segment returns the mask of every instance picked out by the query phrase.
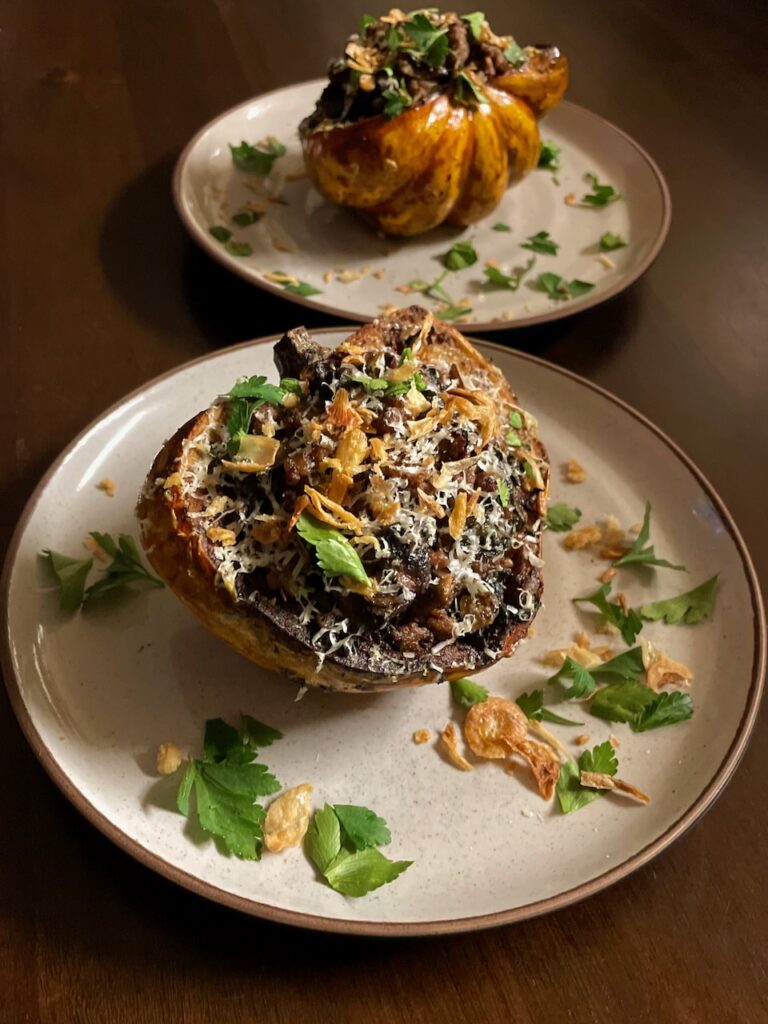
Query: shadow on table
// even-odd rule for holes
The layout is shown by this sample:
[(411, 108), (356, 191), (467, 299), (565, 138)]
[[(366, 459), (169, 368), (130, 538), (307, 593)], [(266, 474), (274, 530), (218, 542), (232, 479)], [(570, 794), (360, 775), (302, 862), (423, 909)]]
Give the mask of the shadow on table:
[[(339, 318), (291, 303), (255, 287), (210, 258), (189, 238), (175, 210), (171, 196), (171, 180), (175, 158), (170, 157), (154, 165), (129, 184), (107, 210), (100, 238), (100, 259), (109, 285), (134, 314), (156, 331), (187, 339), (196, 334), (215, 348), (256, 337), (278, 333), (295, 326), (319, 327), (339, 323)], [(599, 306), (567, 318), (532, 327), (483, 333), (488, 340), (535, 354), (588, 376), (635, 329), (644, 285), (640, 281), (630, 289)]]

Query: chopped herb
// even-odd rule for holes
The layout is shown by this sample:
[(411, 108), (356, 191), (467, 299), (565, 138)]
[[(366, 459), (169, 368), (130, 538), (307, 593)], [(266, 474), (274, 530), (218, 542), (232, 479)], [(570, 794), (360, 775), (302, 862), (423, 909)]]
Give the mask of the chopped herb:
[(320, 522), (304, 511), (296, 524), (296, 530), (305, 542), (314, 549), (318, 565), (326, 577), (347, 577), (368, 586), (370, 582), (360, 559), (352, 544), (337, 530)]
[(41, 551), (41, 557), (45, 558), (56, 578), (59, 586), (60, 605), (61, 610), (68, 613), (72, 613), (79, 609), (83, 602), (86, 580), (93, 564), (93, 559), (74, 559), (49, 549)]
[(413, 349), (407, 345), (402, 351), (400, 360), (399, 365), (401, 366), (408, 362), (413, 362), (414, 358)]
[(511, 447), (522, 447), (522, 441), (519, 436), (515, 431), (509, 430), (505, 437), (506, 444)]
[(581, 512), (578, 508), (571, 506), (564, 502), (557, 502), (549, 507), (547, 514), (546, 521), (547, 527), (554, 532), (568, 532), (581, 519)]
[(384, 378), (373, 378), (365, 375), (347, 376), (344, 381), (362, 386), (370, 393), (378, 393), (387, 398), (405, 394), (413, 387), (422, 392), (426, 389), (426, 383), (421, 373), (418, 371), (404, 381), (391, 381)]
[(591, 713), (609, 721), (623, 722), (629, 724), (634, 731), (640, 732), (673, 724), (690, 719), (693, 713), (693, 704), (689, 695), (680, 691), (656, 693), (645, 685), (635, 681), (626, 681), (612, 684), (598, 691), (590, 707)]
[(448, 270), (455, 271), (467, 268), (477, 262), (478, 256), (473, 244), (471, 241), (460, 241), (453, 244), (450, 250), (441, 257), (443, 264)]
[(596, 175), (589, 173), (585, 175), (585, 180), (591, 184), (591, 192), (582, 196), (581, 203), (597, 207), (602, 207), (622, 198), (621, 193), (616, 190), (613, 186), (600, 183)]
[(520, 413), (515, 410), (511, 410), (508, 414), (508, 422), (511, 427), (519, 429), (523, 428), (523, 419)]
[(440, 68), (444, 63), (449, 51), (448, 28), (437, 28), (424, 13), (419, 12), (413, 15), (411, 19), (401, 24), (412, 46), (407, 47), (408, 51), (423, 59), (433, 68)]
[(320, 872), (324, 874), (341, 849), (341, 826), (332, 806), (327, 804), (323, 808), (318, 810), (314, 815), (307, 831), (304, 842), (305, 851)]
[(253, 224), (259, 221), (263, 216), (263, 213), (248, 209), (244, 209), (236, 213), (232, 217), (232, 222), (241, 227), (245, 227)]
[(392, 25), (387, 29), (386, 40), (387, 48), (393, 51), (398, 49), (402, 41), (396, 25)]
[(256, 800), (280, 790), (280, 784), (264, 765), (254, 761), (258, 746), (270, 743), (282, 734), (243, 715), (243, 724), (252, 723), (267, 731), (262, 737), (255, 729), (239, 732), (219, 718), (206, 722), (203, 759), (188, 759), (177, 795), (177, 809), (187, 817), (191, 817), (191, 797), (194, 792), (197, 819), (202, 829), (214, 837), (223, 851), (243, 859), (256, 860), (261, 858), (265, 810)]
[(636, 637), (642, 629), (642, 620), (633, 608), (625, 612), (619, 604), (609, 602), (607, 598), (611, 590), (611, 583), (605, 583), (593, 594), (574, 599), (572, 603), (589, 603), (595, 606), (601, 613), (607, 622), (618, 628), (625, 643), (629, 646), (633, 644)]
[(713, 611), (719, 573), (699, 586), (687, 592), (668, 599), (641, 605), (638, 612), (642, 618), (651, 621), (662, 620), (668, 624), (680, 624), (693, 625), (710, 616)]
[(231, 240), (225, 243), (224, 248), (230, 255), (238, 257), (244, 257), (252, 255), (253, 250), (251, 244), (244, 242)]
[(543, 230), (535, 234), (528, 237), (525, 243), (521, 243), (521, 247), (529, 250), (535, 253), (547, 255), (557, 255), (559, 244), (552, 239), (547, 231)]
[(615, 753), (608, 740), (589, 751), (584, 751), (577, 761), (571, 760), (562, 763), (556, 791), (562, 813), (569, 813), (583, 807), (604, 795), (603, 791), (582, 786), (580, 782), (580, 771), (598, 772), (602, 774), (615, 775), (618, 769)]
[(451, 692), (454, 700), (463, 706), (468, 708), (478, 703), (481, 703), (487, 700), (489, 694), (487, 689), (467, 678), (462, 678), (450, 681)]
[(472, 312), (472, 308), (469, 306), (457, 305), (452, 305), (438, 310), (439, 317), (445, 321), (450, 321), (465, 317)]
[(627, 243), (620, 235), (609, 232), (605, 232), (601, 237), (599, 241), (599, 246), (602, 251), (612, 251), (627, 246)]
[(359, 26), (359, 33), (361, 36), (365, 34), (367, 27), (372, 24), (376, 24), (377, 18), (370, 15), (365, 14), (361, 16)]
[(531, 693), (523, 693), (517, 698), (516, 702), (528, 719), (536, 721), (547, 721), (554, 724), (574, 726), (580, 726), (585, 723), (572, 720), (559, 716), (544, 706), (544, 690), (536, 690)]
[(241, 714), (241, 734), (243, 742), (252, 749), (270, 746), (277, 740), (283, 738), (283, 733), (263, 723), (248, 714)]
[(501, 222), (499, 222), (492, 226), (494, 227), (491, 229), (498, 232), (510, 232), (511, 228), (507, 225)]
[(632, 727), (637, 733), (673, 724), (690, 719), (693, 714), (693, 704), (691, 698), (688, 694), (678, 691), (658, 693), (653, 702), (648, 704)]
[(498, 496), (502, 507), (507, 508), (509, 504), (509, 493), (510, 495), (509, 487), (506, 481), (500, 478), (496, 482)]
[(559, 275), (548, 272), (539, 275), (535, 283), (536, 288), (547, 293), (550, 298), (556, 300), (564, 300), (579, 297), (594, 288), (594, 284), (582, 281), (578, 279), (567, 281)]
[(352, 846), (357, 850), (390, 844), (391, 835), (385, 821), (368, 808), (354, 805), (340, 805), (336, 804), (334, 809), (342, 829)]
[(546, 169), (555, 172), (560, 170), (559, 158), (561, 151), (561, 147), (557, 146), (553, 140), (545, 140), (541, 142), (540, 153), (537, 168)]
[(284, 391), (289, 392), (298, 396), (302, 396), (303, 394), (301, 383), (297, 378), (285, 377), (280, 379), (280, 388)]
[(258, 403), (257, 407), (264, 404), (280, 404), (284, 398), (286, 389), (282, 386), (267, 383), (266, 377), (262, 375), (239, 379), (225, 397), (251, 399)]
[(524, 50), (512, 39), (503, 52), (506, 59), (513, 67), (518, 68), (522, 66), (527, 61), (527, 56)]
[(382, 112), (385, 119), (390, 120), (399, 115), (412, 104), (412, 98), (403, 84), (393, 77), (390, 80), (386, 89), (383, 94), (385, 102)]
[(453, 305), (453, 301), (442, 286), (443, 281), (447, 275), (448, 271), (444, 270), (433, 282), (428, 282), (418, 279), (413, 280), (409, 282), (409, 287), (431, 298), (449, 305)]
[(231, 238), (232, 232), (227, 228), (220, 225), (209, 227), (209, 233), (218, 241), (223, 244), (227, 242)]
[(594, 692), (598, 680), (630, 679), (635, 681), (644, 670), (640, 647), (624, 652), (615, 658), (587, 669), (571, 658), (567, 656), (558, 672), (548, 679), (548, 684), (560, 683), (565, 686), (565, 681), (571, 679), (572, 685), (566, 690), (565, 697), (569, 699), (586, 696)]
[(593, 667), (590, 671), (595, 677), (602, 680), (613, 679), (635, 679), (643, 673), (644, 667), (641, 647), (634, 647), (599, 665)]
[(651, 507), (650, 503), (646, 502), (642, 527), (631, 549), (612, 563), (616, 567), (631, 565), (650, 565), (685, 571), (685, 566), (673, 564), (666, 560), (656, 558), (654, 546), (648, 544), (649, 539)]
[(568, 678), (572, 680), (572, 685), (565, 690), (564, 696), (568, 699), (585, 697), (594, 692), (596, 684), (593, 674), (578, 662), (570, 657), (566, 657), (559, 671), (548, 680), (550, 684), (558, 682), (564, 685), (564, 680)]
[(239, 146), (229, 145), (234, 165), (240, 170), (260, 176), (265, 176), (270, 173), (276, 160), (286, 153), (286, 147), (273, 138), (269, 138), (263, 148), (251, 145), (243, 140)]
[(480, 87), (466, 71), (460, 71), (456, 78), (454, 98), (459, 103), (468, 106), (480, 105), (487, 102), (487, 97)]
[(237, 382), (225, 397), (233, 400), (230, 407), (226, 424), (226, 428), (229, 434), (227, 449), (230, 456), (236, 455), (239, 449), (242, 437), (248, 433), (253, 412), (265, 403), (279, 404), (285, 396), (285, 389), (267, 383), (265, 376), (254, 376)]
[(485, 14), (479, 10), (468, 14), (462, 15), (462, 19), (468, 24), (471, 34), (475, 40), (478, 40), (485, 21)]
[(109, 591), (117, 590), (134, 583), (160, 588), (164, 586), (163, 582), (149, 572), (142, 562), (135, 542), (130, 535), (120, 534), (117, 543), (110, 534), (93, 531), (89, 534), (107, 555), (112, 558), (112, 562), (106, 567), (105, 574), (85, 591), (83, 604), (87, 605), (94, 599)]
[(352, 854), (342, 849), (327, 869), (325, 877), (330, 886), (343, 895), (350, 897), (361, 897), (385, 884), (392, 882), (411, 865), (413, 861), (393, 861), (384, 856), (378, 849), (368, 848)]
[(484, 273), (487, 279), (486, 284), (493, 287), (504, 288), (514, 291), (517, 291), (523, 279), (530, 271), (535, 264), (535, 257), (531, 257), (527, 262), (524, 267), (515, 269), (512, 274), (508, 275), (504, 273), (496, 267), (490, 266), (484, 268)]
[(291, 275), (286, 274), (282, 271), (277, 270), (272, 272), (274, 276), (285, 278), (287, 280), (274, 282), (281, 286), (284, 290), (296, 295), (307, 296), (321, 294), (321, 290), (306, 282), (290, 278)]

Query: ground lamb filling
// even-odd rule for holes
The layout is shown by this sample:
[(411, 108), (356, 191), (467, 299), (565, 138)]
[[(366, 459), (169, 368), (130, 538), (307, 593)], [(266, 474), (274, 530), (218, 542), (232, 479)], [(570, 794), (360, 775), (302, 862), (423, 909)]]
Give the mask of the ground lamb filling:
[[(271, 451), (272, 465), (256, 472), (228, 454), (227, 399), (222, 399), (221, 416), (200, 436), (189, 440), (196, 458), (188, 459), (183, 484), (186, 505), (201, 534), (206, 535), (219, 582), (236, 598), (283, 624), (290, 620), (293, 639), (324, 657), (371, 664), (371, 651), (393, 670), (483, 666), (512, 651), (538, 610), (542, 588), (539, 554), (548, 469), (532, 417), (519, 408), (501, 375), (450, 327), (433, 323), (432, 313), (413, 307), (357, 331), (334, 351), (320, 347), (302, 327), (286, 334), (275, 347), (275, 361), (282, 379), (290, 378), (292, 389), (280, 404), (264, 404), (255, 410), (246, 429)], [(339, 531), (358, 554), (370, 583), (325, 574), (295, 526), (302, 513)]]

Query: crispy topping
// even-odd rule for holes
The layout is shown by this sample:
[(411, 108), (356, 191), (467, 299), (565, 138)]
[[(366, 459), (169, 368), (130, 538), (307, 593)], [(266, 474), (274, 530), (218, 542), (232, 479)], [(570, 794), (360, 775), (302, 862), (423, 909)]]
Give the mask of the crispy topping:
[(451, 762), (459, 769), (465, 771), (470, 771), (474, 768), (459, 751), (456, 730), (454, 724), (449, 722), (446, 725), (440, 735), (440, 743), (441, 747)]
[(96, 486), (101, 490), (109, 497), (114, 497), (116, 490), (116, 482), (111, 478), (107, 477), (102, 479)]
[(415, 730), (412, 736), (413, 742), (418, 745), (427, 744), (431, 739), (432, 735), (430, 730), (425, 728)]
[(687, 685), (693, 677), (693, 673), (683, 664), (670, 658), (657, 646), (641, 636), (639, 642), (641, 647), (643, 663), (646, 671), (648, 685), (652, 690), (657, 691), (663, 686), (683, 684)]
[(565, 538), (563, 543), (565, 548), (569, 550), (580, 549), (586, 548), (600, 541), (601, 537), (601, 531), (599, 527), (595, 525), (587, 525), (571, 531)]
[(524, 740), (517, 744), (515, 751), (527, 761), (534, 774), (540, 794), (547, 801), (553, 797), (560, 772), (560, 761), (546, 745), (529, 740)]
[(515, 703), (500, 697), (490, 697), (486, 700), (475, 704), (468, 711), (464, 725), (464, 736), (471, 750), (479, 757), (494, 759), (505, 759), (526, 737), (528, 721), (524, 713)]
[(565, 472), (565, 478), (567, 482), (575, 484), (581, 483), (587, 480), (587, 474), (585, 469), (574, 459), (569, 459), (565, 464), (564, 468)]
[(274, 853), (279, 852), (286, 848), (299, 846), (308, 828), (312, 809), (312, 784), (306, 783), (289, 789), (272, 801), (267, 811), (264, 824), (264, 844), (267, 850)]
[(648, 795), (636, 787), (618, 778), (602, 773), (583, 771), (580, 774), (580, 784), (585, 787), (595, 789), (617, 791), (632, 797), (642, 804), (647, 805), (651, 802)]
[(206, 531), (206, 536), (213, 542), (226, 547), (234, 545), (236, 541), (236, 535), (234, 531), (226, 528), (211, 526)]
[(179, 748), (174, 743), (163, 743), (158, 749), (156, 761), (157, 771), (162, 775), (169, 775), (174, 773), (181, 765), (183, 760), (183, 756)]

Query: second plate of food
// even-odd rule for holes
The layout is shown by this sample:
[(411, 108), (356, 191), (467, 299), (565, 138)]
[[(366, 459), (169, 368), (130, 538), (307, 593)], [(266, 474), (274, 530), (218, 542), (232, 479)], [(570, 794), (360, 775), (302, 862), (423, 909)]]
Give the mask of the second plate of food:
[[(612, 883), (658, 854), (711, 804), (735, 769), (755, 720), (764, 666), (764, 623), (754, 571), (737, 529), (712, 487), (669, 439), (619, 400), (567, 372), (501, 347), (478, 342), (479, 356), (455, 335), (437, 377), (429, 324), (413, 309), (392, 327), (400, 359), (388, 360), (375, 335), (346, 346), (347, 363), (325, 356), (301, 333), (277, 351), (283, 369), (317, 355), (311, 377), (322, 407), (340, 364), (348, 378), (327, 413), (338, 424), (370, 420), (371, 451), (385, 475), (404, 471), (392, 438), (432, 436), (439, 448), (423, 460), (424, 472), (461, 476), (472, 495), (463, 572), (466, 597), (449, 595), (454, 626), (484, 592), (495, 608), (501, 596), (481, 586), (495, 522), (527, 522), (523, 537), (511, 537), (512, 561), (492, 562), (499, 579), (521, 574), (514, 551), (527, 549), (527, 581), (515, 600), (519, 617), (537, 604), (541, 522), (529, 520), (546, 474), (533, 440), (537, 429), (550, 455), (552, 495), (543, 547), (545, 602), (524, 645), (474, 678), (496, 701), (469, 683), (397, 687), (391, 693), (347, 694), (302, 689), (269, 654), (275, 635), (261, 636), (259, 658), (277, 664), (272, 672), (237, 655), (224, 641), (243, 649), (242, 623), (227, 608), (226, 588), (251, 600), (252, 588), (292, 586), (301, 601), (317, 584), (317, 574), (294, 577), (291, 562), (260, 558), (276, 540), (269, 531), (286, 517), (277, 492), (273, 515), (254, 508), (265, 451), (324, 427), (317, 417), (289, 416), (307, 389), (286, 377), (276, 388), (275, 338), (231, 348), (178, 368), (123, 400), (73, 441), (41, 483), (19, 525), (6, 565), (4, 674), (16, 715), (44, 767), (81, 812), (117, 844), (163, 875), (205, 896), (256, 915), (315, 928), (373, 934), (418, 934), (466, 930), (517, 920), (567, 905)], [(322, 682), (345, 667), (330, 631), (344, 632), (335, 594), (352, 616), (360, 567), (326, 519), (342, 515), (351, 501), (337, 493), (335, 511), (327, 500), (306, 507), (312, 523), (295, 526), (328, 580), (307, 616)], [(397, 629), (403, 654), (432, 644), (431, 658), (413, 661), (425, 680), (447, 649), (428, 607), (420, 607), (421, 630)], [(444, 444), (441, 409), (461, 420), (492, 429), (493, 467), (452, 449), (478, 432), (466, 426)], [(228, 451), (211, 460), (188, 419), (240, 384), (224, 402), (228, 420), (210, 436)], [(363, 561), (379, 583), (366, 599), (407, 599), (407, 575), (393, 576), (352, 530)], [(133, 542), (142, 528), (154, 566), (220, 636), (207, 631), (170, 592), (151, 580)], [(493, 635), (483, 627), (470, 650), (489, 663), (522, 631)], [(312, 809), (315, 815), (302, 847), (258, 853), (260, 831), (298, 843)], [(333, 473), (350, 452), (298, 448), (290, 456), (299, 479), (302, 459), (322, 455)], [(173, 511), (172, 536), (154, 535), (149, 497)], [(222, 585), (199, 577), (208, 543), (217, 547)], [(392, 528), (380, 540), (405, 558), (416, 542)], [(174, 498), (189, 473), (197, 480), (196, 501), (184, 509)], [(422, 520), (447, 521), (431, 491), (426, 484)], [(227, 508), (235, 497), (248, 521), (237, 543)], [(258, 806), (286, 789), (294, 793), (266, 822)], [(164, 557), (197, 532), (192, 563)], [(350, 333), (336, 328), (314, 336), (323, 345), (338, 346)], [(482, 357), (493, 360), (520, 398), (516, 405)], [(448, 532), (462, 538), (454, 493)], [(145, 479), (159, 448), (186, 466), (159, 462)], [(286, 641), (285, 667), (305, 672), (288, 654), (304, 647)], [(496, 402), (478, 387), (485, 375), (500, 392)], [(437, 393), (442, 374), (464, 382)], [(353, 360), (372, 355), (362, 379)], [(142, 523), (136, 521), (135, 501), (143, 487)], [(407, 563), (418, 570), (421, 537)], [(236, 489), (222, 467), (243, 477)], [(381, 422), (367, 414), (384, 403)], [(110, 594), (125, 582), (134, 593)]]
[[(542, 120), (539, 130), (553, 160), (507, 191), (495, 211), (484, 220), (464, 230), (442, 226), (415, 238), (396, 239), (379, 234), (357, 214), (324, 200), (307, 178), (297, 131), (299, 123), (312, 110), (325, 82), (319, 79), (264, 94), (219, 116), (195, 136), (179, 158), (174, 179), (174, 195), (179, 214), (194, 239), (217, 260), (258, 286), (296, 302), (362, 322), (403, 303), (405, 294), (429, 306), (444, 319), (452, 318), (466, 330), (498, 330), (556, 319), (601, 303), (630, 285), (648, 268), (664, 243), (670, 222), (669, 192), (659, 169), (649, 155), (623, 131), (580, 106), (565, 101)], [(266, 173), (241, 170), (231, 149), (245, 142), (267, 155), (251, 164)], [(590, 196), (611, 199), (595, 206)], [(467, 263), (467, 252), (477, 255), (473, 263)], [(461, 269), (447, 269), (446, 260)]]

